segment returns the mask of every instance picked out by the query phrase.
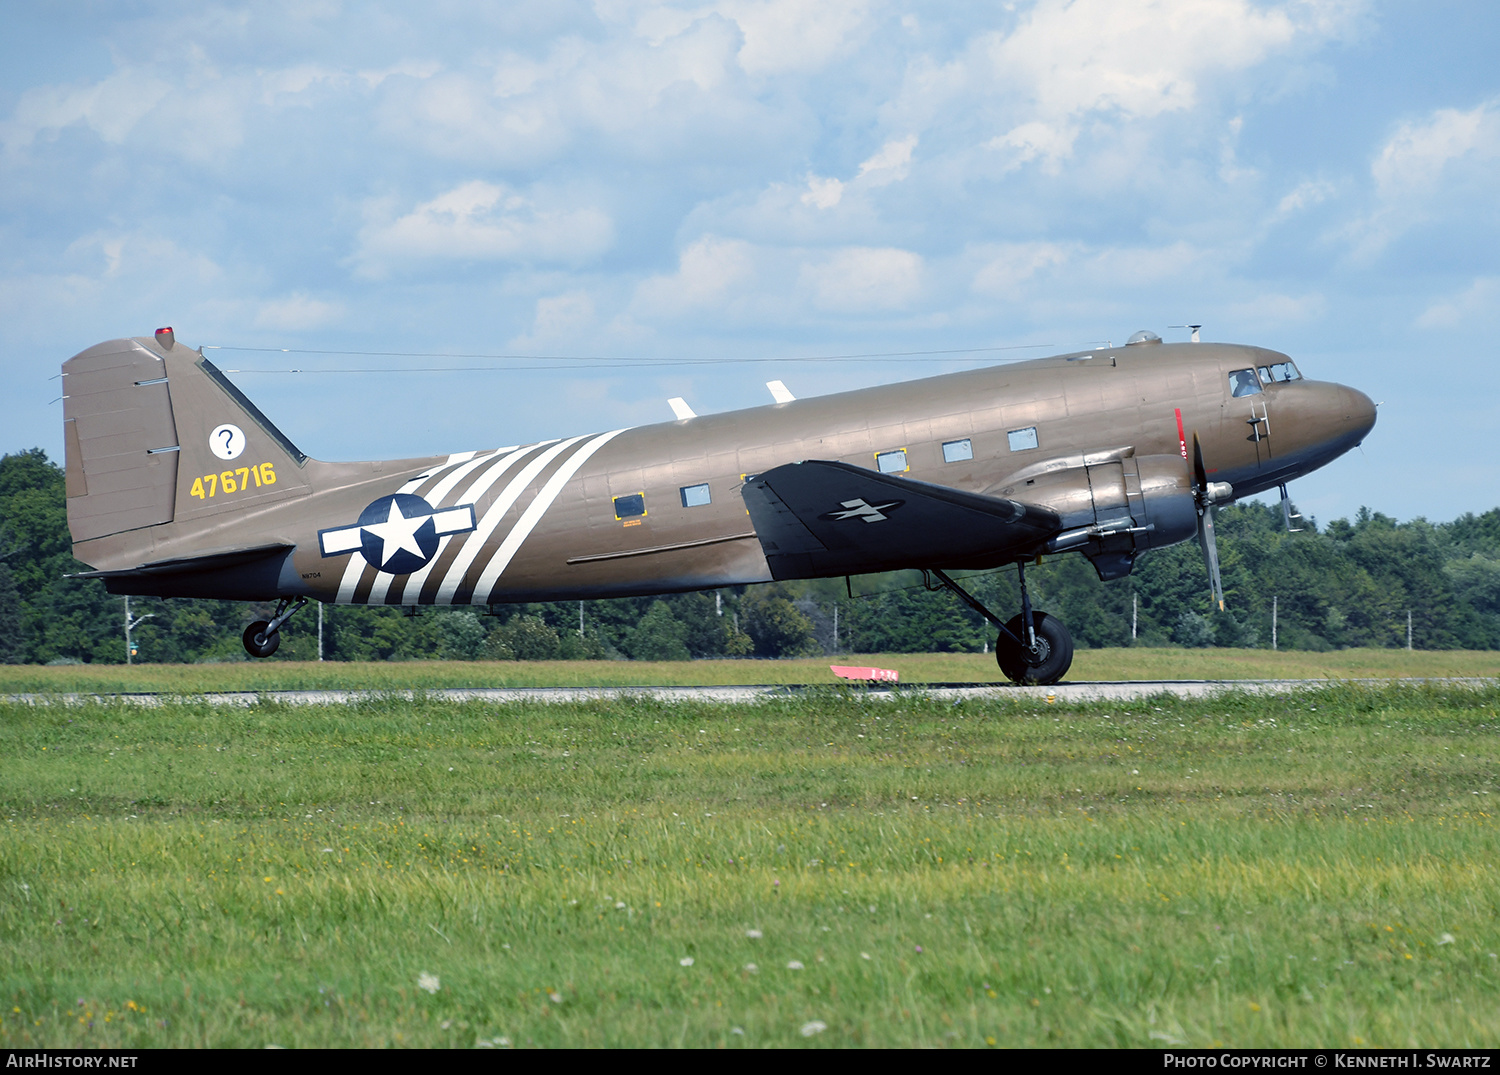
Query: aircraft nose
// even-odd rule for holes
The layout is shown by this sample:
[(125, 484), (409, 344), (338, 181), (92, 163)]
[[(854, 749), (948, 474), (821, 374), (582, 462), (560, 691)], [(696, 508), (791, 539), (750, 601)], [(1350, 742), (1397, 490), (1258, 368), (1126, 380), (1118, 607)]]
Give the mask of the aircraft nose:
[(1344, 420), (1350, 425), (1350, 432), (1356, 434), (1356, 443), (1360, 443), (1376, 423), (1377, 411), (1375, 403), (1364, 393), (1356, 389), (1340, 385), (1344, 408)]

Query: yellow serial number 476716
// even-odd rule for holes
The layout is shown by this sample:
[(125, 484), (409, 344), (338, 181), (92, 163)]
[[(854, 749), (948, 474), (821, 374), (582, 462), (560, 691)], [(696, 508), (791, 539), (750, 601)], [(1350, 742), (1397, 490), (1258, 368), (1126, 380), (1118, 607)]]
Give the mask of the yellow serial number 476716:
[(274, 485), (277, 479), (271, 462), (265, 462), (254, 466), (234, 468), (217, 474), (209, 474), (195, 479), (190, 491), (192, 496), (202, 499), (212, 498), (219, 492), (231, 494), (253, 488)]

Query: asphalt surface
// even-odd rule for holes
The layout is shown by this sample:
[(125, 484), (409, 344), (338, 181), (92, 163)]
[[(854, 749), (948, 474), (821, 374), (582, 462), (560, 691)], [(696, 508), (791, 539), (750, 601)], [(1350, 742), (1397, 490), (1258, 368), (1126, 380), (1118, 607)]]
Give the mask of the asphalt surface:
[[(206, 692), (186, 696), (169, 692), (22, 694), (4, 695), (6, 701), (30, 704), (72, 704), (113, 701), (150, 706), (185, 697), (217, 704), (249, 706), (263, 701), (294, 705), (339, 705), (366, 700), (421, 697), (451, 701), (518, 702), (573, 702), (634, 697), (666, 701), (738, 703), (794, 696), (812, 689), (827, 689), (835, 684), (797, 685), (765, 684), (724, 686), (652, 686), (561, 688), (452, 688), (417, 691), (313, 690)], [(1394, 684), (1487, 687), (1500, 686), (1500, 679), (1491, 678), (1303, 680), (1203, 680), (1066, 682), (1047, 687), (1024, 687), (1003, 683), (940, 683), (866, 687), (845, 687), (872, 701), (920, 695), (943, 700), (1027, 697), (1049, 702), (1133, 701), (1162, 695), (1198, 699), (1222, 693), (1283, 694), (1344, 684), (1384, 687)]]

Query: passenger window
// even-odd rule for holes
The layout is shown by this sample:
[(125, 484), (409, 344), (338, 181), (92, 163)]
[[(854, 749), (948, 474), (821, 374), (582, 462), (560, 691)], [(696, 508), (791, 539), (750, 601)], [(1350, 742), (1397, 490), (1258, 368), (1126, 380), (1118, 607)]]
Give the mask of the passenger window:
[(703, 483), (696, 485), (681, 487), (680, 492), (683, 508), (709, 505), (712, 502), (708, 483)]
[(905, 449), (876, 453), (876, 457), (878, 468), (881, 473), (902, 473), (909, 469)]
[(1036, 427), (1029, 427), (1024, 429), (1009, 431), (1007, 435), (1010, 451), (1016, 451), (1038, 448), (1038, 440)]
[(1236, 398), (1261, 393), (1261, 386), (1255, 371), (1252, 369), (1236, 370), (1229, 374), (1229, 379), (1232, 391), (1232, 396)]
[(647, 515), (643, 492), (629, 495), (617, 497), (613, 499), (615, 518), (622, 519)]
[(945, 442), (942, 446), (943, 456), (945, 463), (951, 463), (969, 460), (973, 458), (972, 444), (969, 438), (955, 441)]

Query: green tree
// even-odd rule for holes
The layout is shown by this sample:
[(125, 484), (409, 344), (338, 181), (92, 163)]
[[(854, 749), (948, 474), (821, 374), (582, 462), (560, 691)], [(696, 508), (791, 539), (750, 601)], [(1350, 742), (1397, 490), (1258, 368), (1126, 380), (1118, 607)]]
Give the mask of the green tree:
[(792, 593), (782, 584), (772, 584), (751, 588), (740, 601), (740, 627), (751, 639), (756, 657), (793, 657), (810, 655), (817, 652), (811, 621), (794, 606)]
[(559, 633), (538, 615), (521, 614), (513, 617), (507, 623), (491, 632), (489, 643), (490, 652), (498, 659), (523, 660), (557, 660), (562, 653)]
[(671, 608), (665, 601), (658, 600), (652, 604), (636, 628), (626, 640), (626, 652), (635, 660), (672, 661), (688, 660), (691, 656), (685, 641), (688, 631), (688, 627), (675, 617)]
[(21, 599), (9, 566), (4, 559), (0, 557), (0, 663), (10, 664), (21, 663), (25, 656), (24, 621)]

